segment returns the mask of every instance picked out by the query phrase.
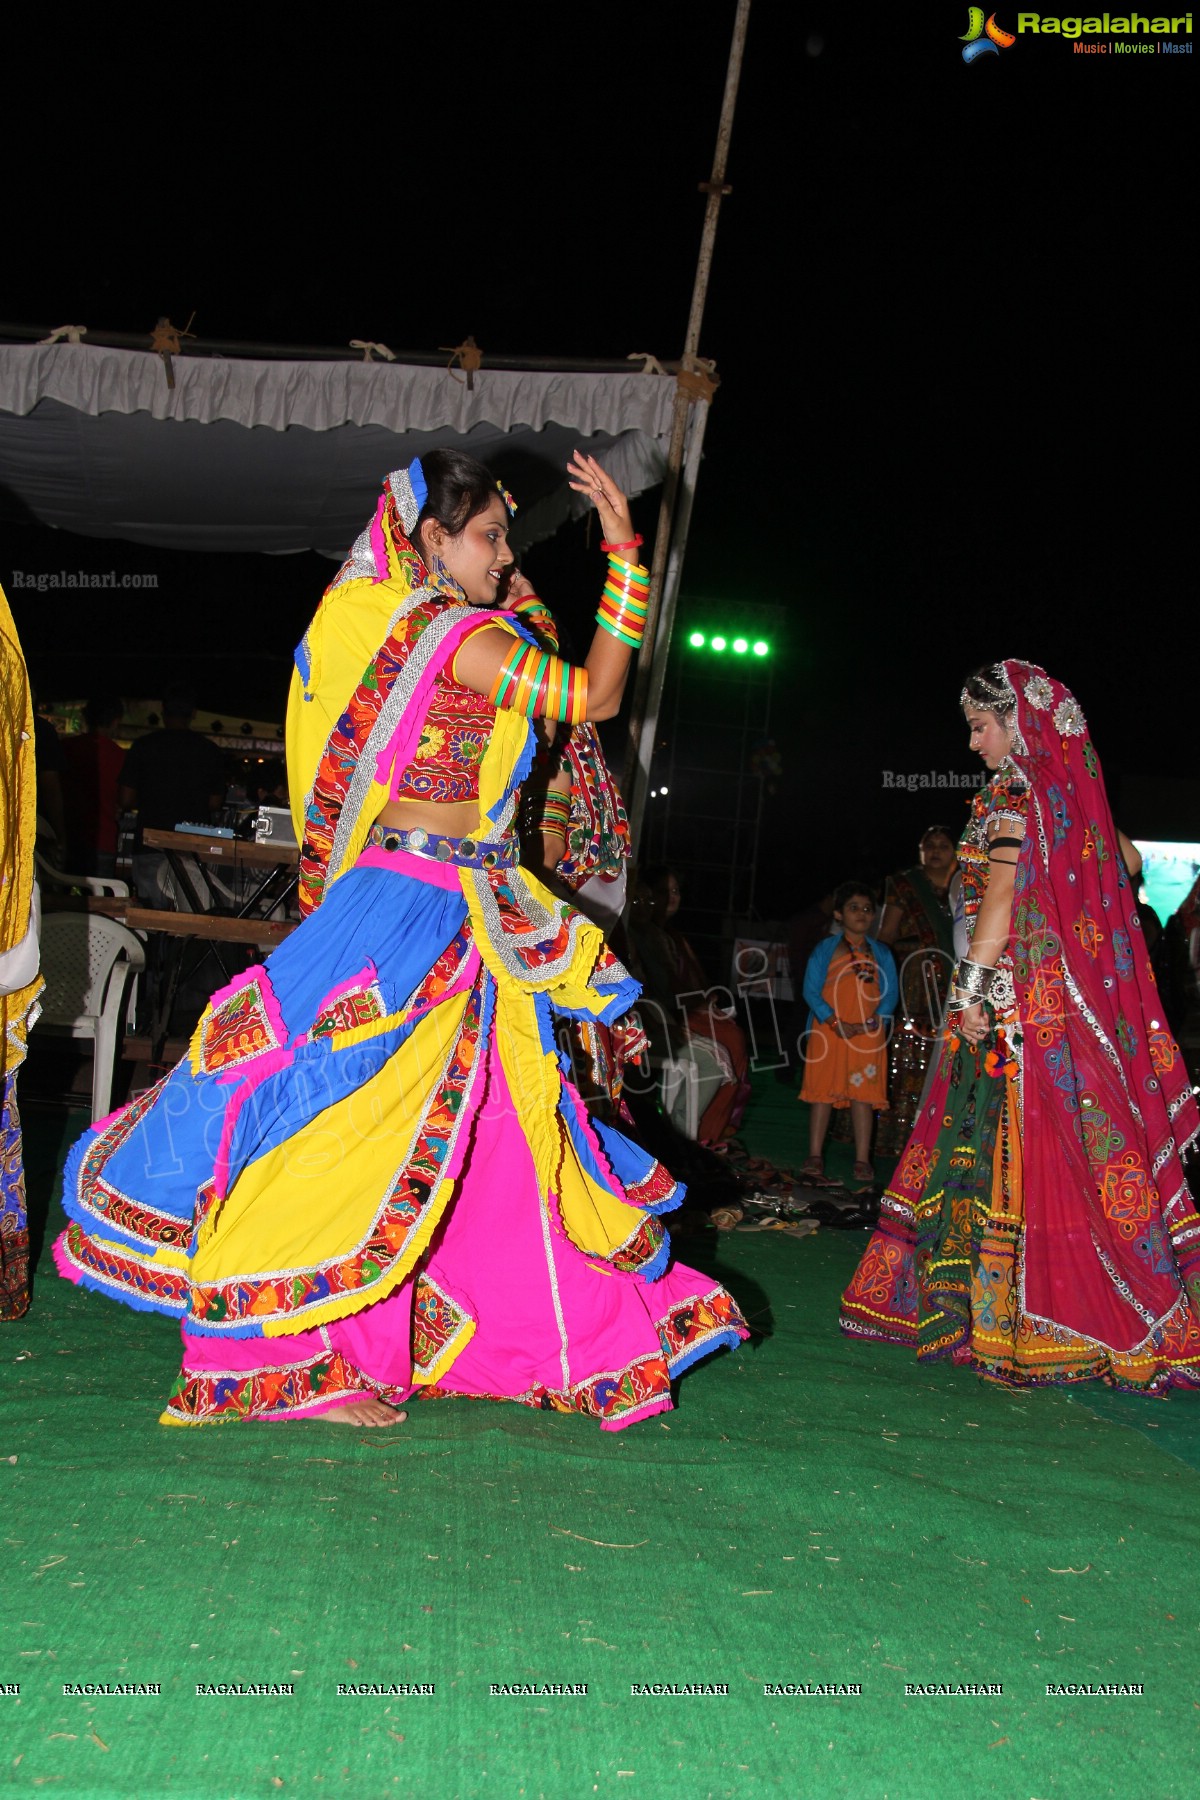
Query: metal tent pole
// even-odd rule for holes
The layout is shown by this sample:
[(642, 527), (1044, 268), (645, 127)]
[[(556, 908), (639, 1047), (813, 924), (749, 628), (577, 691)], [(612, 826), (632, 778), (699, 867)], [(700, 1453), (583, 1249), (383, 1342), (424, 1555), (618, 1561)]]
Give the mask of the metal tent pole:
[[(646, 633), (636, 673), (623, 786), (626, 795), (633, 843), (638, 847), (648, 792), (649, 776), (699, 459), (710, 400), (716, 384), (711, 378), (712, 364), (704, 364), (698, 357), (700, 331), (706, 300), (721, 199), (729, 192), (725, 176), (751, 0), (738, 0), (711, 178), (700, 184), (707, 200), (680, 375), (677, 379), (674, 417), (652, 561)], [(677, 529), (673, 530), (679, 500)]]
[(674, 530), (660, 583), (662, 601), (653, 635), (648, 628), (639, 671), (639, 688), (635, 690), (635, 709), (631, 726), (630, 763), (627, 767), (625, 791), (630, 797), (628, 804), (632, 840), (639, 853), (650, 775), (658, 729), (675, 612), (709, 406), (703, 399), (693, 407), (685, 406), (685, 452), (678, 482), (679, 497)]

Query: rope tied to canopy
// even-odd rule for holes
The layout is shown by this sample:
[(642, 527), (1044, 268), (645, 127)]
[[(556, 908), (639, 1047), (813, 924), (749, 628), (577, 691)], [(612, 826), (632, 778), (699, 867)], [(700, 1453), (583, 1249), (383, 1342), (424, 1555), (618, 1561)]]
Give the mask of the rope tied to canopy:
[(440, 351), (450, 351), (450, 361), (447, 365), (447, 371), (455, 381), (461, 382), (464, 378), (454, 373), (455, 362), (462, 369), (468, 391), (474, 391), (474, 375), (482, 366), (483, 354), (472, 334), (467, 336), (458, 346), (439, 346)]

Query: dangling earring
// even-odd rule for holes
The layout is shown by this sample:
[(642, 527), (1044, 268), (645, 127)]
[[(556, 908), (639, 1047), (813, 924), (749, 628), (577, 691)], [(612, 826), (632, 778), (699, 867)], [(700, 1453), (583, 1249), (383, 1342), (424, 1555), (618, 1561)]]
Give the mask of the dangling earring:
[(462, 588), (441, 557), (434, 551), (427, 566), (429, 584), (436, 589), (446, 598), (452, 601), (465, 598)]

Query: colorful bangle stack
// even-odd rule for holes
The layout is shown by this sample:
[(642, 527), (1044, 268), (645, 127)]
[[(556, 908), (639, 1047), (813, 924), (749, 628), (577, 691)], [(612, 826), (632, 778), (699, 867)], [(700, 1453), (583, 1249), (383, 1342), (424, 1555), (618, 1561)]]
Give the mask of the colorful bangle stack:
[(490, 702), (499, 708), (518, 711), (528, 718), (547, 717), (569, 724), (579, 723), (586, 715), (588, 677), (586, 670), (537, 647), (518, 642), (500, 667), (489, 695)]
[(598, 625), (620, 641), (635, 649), (640, 647), (646, 629), (650, 575), (645, 567), (627, 562), (611, 552), (608, 557), (608, 571), (596, 619)]
[(519, 616), (540, 636), (552, 641), (552, 647), (557, 648), (557, 630), (551, 613), (545, 603), (537, 595), (525, 595), (511, 604), (512, 614)]
[(543, 833), (561, 836), (565, 841), (568, 837), (570, 816), (570, 800), (569, 795), (553, 790), (545, 792), (542, 803), (540, 828)]

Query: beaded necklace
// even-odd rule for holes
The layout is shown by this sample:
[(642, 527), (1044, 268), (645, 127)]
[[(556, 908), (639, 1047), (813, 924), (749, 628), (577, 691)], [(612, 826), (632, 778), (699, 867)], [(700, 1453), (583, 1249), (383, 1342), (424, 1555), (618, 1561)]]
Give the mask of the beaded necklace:
[(842, 942), (849, 955), (850, 970), (859, 982), (864, 985), (877, 980), (877, 968), (873, 955), (864, 945), (857, 948), (849, 942), (848, 938), (843, 933)]

